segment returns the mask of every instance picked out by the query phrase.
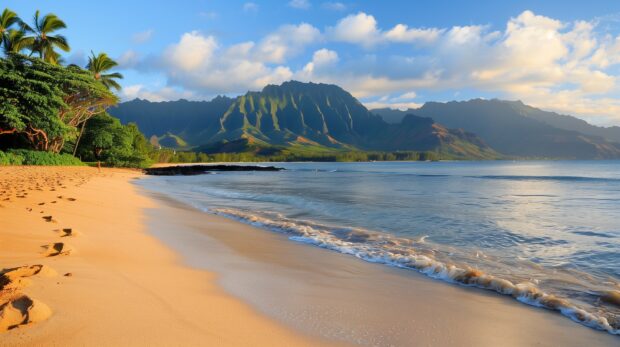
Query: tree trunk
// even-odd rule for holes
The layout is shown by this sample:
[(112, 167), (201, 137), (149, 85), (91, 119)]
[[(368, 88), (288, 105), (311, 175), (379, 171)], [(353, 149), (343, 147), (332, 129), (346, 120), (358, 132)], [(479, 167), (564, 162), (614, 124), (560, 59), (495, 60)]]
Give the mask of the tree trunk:
[(87, 121), (87, 120), (83, 122), (82, 125), (78, 138), (77, 137), (73, 152), (73, 156), (76, 156), (77, 151), (79, 143), (83, 134)]

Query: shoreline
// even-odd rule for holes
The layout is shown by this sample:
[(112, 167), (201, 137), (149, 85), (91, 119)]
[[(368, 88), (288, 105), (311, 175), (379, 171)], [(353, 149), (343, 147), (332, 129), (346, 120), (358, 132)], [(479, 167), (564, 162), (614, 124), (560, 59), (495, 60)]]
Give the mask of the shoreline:
[[(143, 189), (148, 195), (167, 204), (170, 209), (149, 211), (152, 232), (177, 252), (184, 255), (185, 263), (189, 266), (219, 273), (218, 282), (229, 292), (251, 304), (262, 312), (297, 330), (347, 343), (370, 345), (405, 345), (412, 340), (423, 345), (553, 345), (581, 346), (585, 344), (602, 346), (617, 343), (617, 336), (583, 326), (555, 312), (529, 306), (502, 295), (472, 287), (466, 287), (435, 280), (413, 271), (363, 261), (347, 255), (289, 240), (286, 235), (254, 227), (229, 218), (203, 212), (163, 194)], [(174, 227), (174, 233), (167, 232)]]
[[(543, 345), (614, 345), (618, 337), (581, 326), (553, 312), (531, 308), (498, 295), (436, 281), (413, 272), (369, 263), (335, 252), (290, 241), (283, 235), (263, 230), (226, 218), (205, 213), (136, 185), (133, 180), (146, 177), (133, 170), (56, 167), (0, 167), (0, 266), (14, 281), (0, 292), (0, 306), (24, 295), (32, 300), (27, 324), (0, 333), (0, 345), (270, 345), (277, 346), (346, 344), (375, 345), (409, 345), (413, 340), (418, 345)], [(43, 265), (33, 271), (6, 272), (17, 267)]]
[[(149, 208), (158, 208), (157, 202), (141, 194), (131, 181), (143, 175), (137, 171), (117, 169), (104, 169), (99, 173), (95, 168), (43, 167), (0, 167), (0, 176), (3, 195), (0, 204), (0, 264), (4, 278), (11, 277), (9, 284), (4, 281), (0, 295), (1, 300), (0, 327), (13, 329), (0, 332), (0, 345), (104, 345), (245, 345), (254, 344), (287, 346), (292, 345), (311, 346), (324, 341), (306, 337), (259, 314), (249, 306), (226, 293), (215, 282), (216, 274), (202, 270), (195, 270), (181, 264), (181, 257), (147, 232), (145, 211)], [(39, 271), (22, 271), (43, 264)], [(23, 297), (32, 300), (30, 305)]]

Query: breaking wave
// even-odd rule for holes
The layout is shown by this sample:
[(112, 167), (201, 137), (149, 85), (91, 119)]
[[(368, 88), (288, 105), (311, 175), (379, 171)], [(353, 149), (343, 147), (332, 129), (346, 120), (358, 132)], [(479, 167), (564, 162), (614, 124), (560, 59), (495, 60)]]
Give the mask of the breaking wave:
[[(577, 302), (569, 293), (552, 292), (552, 288), (541, 289), (536, 280), (520, 280), (518, 275), (513, 278), (493, 274), (462, 262), (455, 262), (459, 257), (453, 254), (439, 251), (436, 245), (427, 243), (424, 236), (416, 240), (397, 237), (357, 228), (347, 228), (330, 226), (303, 220), (290, 220), (277, 213), (270, 216), (254, 214), (228, 208), (208, 209), (208, 212), (227, 217), (259, 227), (287, 234), (291, 240), (310, 244), (351, 255), (366, 261), (415, 270), (430, 277), (457, 284), (481, 288), (512, 297), (523, 303), (556, 311), (573, 320), (586, 326), (620, 336), (620, 317), (617, 309), (620, 305), (620, 291), (616, 289), (599, 290), (577, 293), (574, 297), (591, 297), (592, 303)], [(481, 252), (476, 252), (475, 258), (490, 260)], [(618, 283), (608, 285), (618, 288)]]

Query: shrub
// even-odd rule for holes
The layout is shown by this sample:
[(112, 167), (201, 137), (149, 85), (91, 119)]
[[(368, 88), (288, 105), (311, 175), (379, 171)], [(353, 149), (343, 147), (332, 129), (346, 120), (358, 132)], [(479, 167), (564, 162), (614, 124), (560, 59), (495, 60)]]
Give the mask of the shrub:
[(0, 151), (0, 164), (1, 166), (10, 165), (21, 165), (23, 161), (23, 157), (20, 156), (13, 153), (7, 153)]
[(77, 158), (67, 154), (59, 154), (42, 151), (35, 151), (20, 149), (9, 150), (9, 152), (5, 154), (7, 155), (20, 158), (21, 161), (17, 160), (7, 165), (32, 165), (55, 166), (81, 166), (85, 164)]

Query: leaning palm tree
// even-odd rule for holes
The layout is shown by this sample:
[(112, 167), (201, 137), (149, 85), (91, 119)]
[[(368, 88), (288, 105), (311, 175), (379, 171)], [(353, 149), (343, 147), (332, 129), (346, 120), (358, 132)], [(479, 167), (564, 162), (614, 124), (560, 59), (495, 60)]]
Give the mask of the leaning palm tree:
[(118, 65), (118, 63), (108, 57), (106, 53), (100, 53), (96, 55), (91, 51), (92, 56), (89, 59), (88, 63), (86, 67), (93, 75), (95, 79), (99, 81), (103, 84), (109, 89), (113, 88), (117, 90), (122, 89), (116, 79), (121, 79), (124, 77), (119, 73), (103, 73), (108, 71)]
[(41, 17), (39, 11), (37, 10), (34, 17), (33, 24), (33, 28), (24, 24), (23, 26), (25, 30), (33, 33), (32, 40), (32, 54), (37, 53), (41, 59), (50, 63), (57, 64), (59, 60), (59, 54), (54, 50), (57, 48), (66, 52), (70, 51), (70, 48), (65, 37), (61, 35), (50, 35), (58, 30), (66, 28), (66, 24), (58, 17), (54, 14), (51, 13)]
[(15, 25), (20, 25), (22, 22), (20, 18), (18, 17), (16, 13), (7, 8), (6, 7), (0, 16), (0, 40), (1, 40), (0, 44), (4, 44), (5, 40), (13, 29), (11, 28)]

